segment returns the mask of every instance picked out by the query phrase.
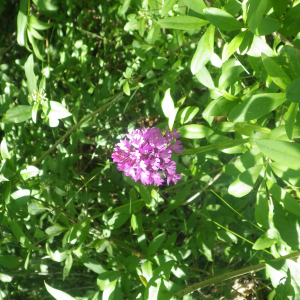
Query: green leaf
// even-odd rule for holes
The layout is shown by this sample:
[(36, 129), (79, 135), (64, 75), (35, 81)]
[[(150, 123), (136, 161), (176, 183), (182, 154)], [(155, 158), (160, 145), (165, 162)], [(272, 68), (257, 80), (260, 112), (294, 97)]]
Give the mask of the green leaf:
[(269, 1), (267, 0), (263, 1), (259, 0), (251, 0), (247, 3), (249, 8), (248, 10), (247, 17), (247, 21), (249, 29), (254, 33), (255, 30), (259, 25), (263, 17), (263, 16), (266, 12), (266, 11), (268, 4)]
[(125, 80), (124, 84), (123, 85), (123, 92), (128, 96), (130, 96), (130, 89), (129, 85), (128, 80)]
[[(253, 39), (251, 35), (249, 35), (250, 43), (251, 41), (251, 46), (249, 50), (247, 52), (248, 55), (256, 57), (260, 57), (262, 53), (263, 53), (269, 56), (276, 56), (276, 54), (264, 40), (258, 36), (254, 34), (253, 37)], [(246, 35), (245, 39), (247, 37)]]
[(195, 75), (199, 81), (201, 83), (205, 86), (211, 89), (214, 89), (215, 87), (213, 80), (209, 72), (205, 66), (203, 66), (199, 71), (195, 73)]
[(251, 148), (238, 158), (236, 160), (234, 164), (235, 167), (241, 172), (243, 172), (250, 168), (254, 167), (254, 166), (263, 164), (263, 160), (262, 159), (263, 155), (258, 148)]
[(287, 6), (289, 2), (288, 0), (279, 0), (281, 1), (275, 0), (271, 0), (274, 11), (277, 17), (280, 18), (286, 10)]
[(66, 276), (67, 278), (72, 267), (73, 261), (72, 254), (70, 253), (67, 257), (65, 261), (65, 264), (63, 270), (63, 280), (65, 280)]
[(11, 269), (15, 269), (19, 267), (20, 266), (20, 262), (19, 261), (16, 257), (17, 256), (7, 255), (0, 255), (0, 265), (4, 267), (4, 268)]
[(34, 166), (27, 166), (26, 169), (22, 170), (20, 173), (23, 179), (26, 180), (32, 177), (34, 177), (38, 175), (39, 173), (39, 169)]
[(41, 35), (40, 34), (40, 33), (33, 28), (29, 26), (28, 28), (29, 32), (32, 36), (33, 37), (40, 40), (46, 40), (46, 38)]
[(166, 237), (166, 233), (164, 232), (155, 237), (149, 244), (147, 251), (148, 255), (154, 255), (165, 239)]
[(264, 179), (263, 179), (259, 187), (256, 195), (255, 214), (255, 219), (257, 223), (263, 227), (268, 228), (269, 226), (269, 202), (268, 195), (266, 189), (266, 183)]
[(171, 201), (168, 206), (167, 211), (169, 213), (177, 208), (183, 203), (184, 203), (186, 199), (190, 192), (192, 185), (193, 184), (188, 184), (175, 195), (173, 196)]
[(44, 101), (42, 104), (42, 108), (44, 113), (50, 118), (60, 119), (68, 117), (72, 115), (61, 103), (54, 101)]
[(166, 0), (164, 3), (164, 4), (161, 11), (161, 17), (164, 17), (173, 7), (177, 1), (178, 0)]
[(199, 108), (195, 106), (188, 106), (179, 112), (180, 122), (182, 124), (184, 124), (190, 122), (198, 112), (199, 110)]
[(37, 201), (31, 201), (31, 203), (28, 203), (28, 213), (31, 215), (37, 215), (45, 212), (45, 210), (47, 210), (44, 206)]
[(214, 103), (213, 107), (210, 109), (209, 116), (222, 116), (228, 114), (236, 105), (236, 103), (228, 100), (223, 97), (222, 97), (213, 101)]
[(51, 23), (45, 23), (36, 18), (35, 16), (31, 15), (29, 17), (29, 24), (28, 22), (29, 26), (30, 26), (37, 30), (46, 30), (50, 28), (55, 24)]
[(291, 82), (290, 78), (288, 76), (276, 62), (271, 58), (266, 55), (267, 54), (261, 53), (263, 64), (267, 72), (274, 82), (276, 84), (283, 89), (287, 89), (286, 88)]
[(7, 146), (6, 139), (5, 136), (2, 140), (0, 148), (1, 154), (2, 159), (10, 159), (11, 157), (11, 156), (9, 152)]
[(31, 118), (31, 115), (32, 107), (28, 105), (19, 105), (17, 106), (12, 108), (8, 110), (4, 116), (1, 120), (2, 123), (20, 123), (25, 121)]
[(236, 197), (242, 197), (246, 195), (252, 190), (255, 183), (262, 169), (263, 165), (259, 165), (248, 169), (241, 174), (239, 176), (229, 187), (228, 189), (228, 193)]
[(173, 17), (169, 17), (164, 19), (159, 20), (157, 23), (163, 28), (168, 28), (184, 30), (190, 30), (199, 28), (209, 23), (208, 22), (208, 21), (200, 19), (195, 17), (187, 16), (177, 16)]
[(299, 187), (300, 185), (300, 179), (299, 174), (300, 170), (298, 169), (294, 170), (286, 167), (284, 166), (279, 162), (274, 162), (270, 164), (273, 171), (277, 176), (283, 180), (284, 180), (297, 187)]
[(212, 52), (207, 49), (204, 42), (205, 38), (205, 34), (204, 34), (198, 43), (197, 48), (192, 59), (191, 64), (191, 70), (192, 74), (194, 74), (201, 70), (207, 63), (210, 59), (212, 54)]
[(26, 78), (27, 78), (27, 84), (29, 92), (29, 94), (33, 94), (34, 91), (37, 90), (37, 85), (36, 78), (34, 72), (34, 65), (33, 54), (31, 54), (28, 58), (24, 66)]
[(255, 33), (260, 36), (263, 36), (271, 34), (281, 28), (281, 24), (279, 21), (269, 18), (262, 18), (262, 19), (258, 27), (256, 28)]
[(300, 78), (297, 78), (288, 84), (286, 90), (286, 94), (287, 100), (288, 100), (295, 103), (300, 103), (300, 99), (299, 95), (300, 91)]
[(204, 35), (204, 44), (207, 50), (209, 50), (212, 54), (214, 51), (214, 44), (215, 28), (216, 27), (211, 24), (210, 24), (206, 31)]
[(52, 286), (47, 285), (45, 281), (45, 285), (47, 290), (55, 299), (60, 300), (77, 300), (66, 293), (59, 290), (51, 287)]
[(235, 83), (238, 79), (239, 74), (244, 71), (244, 69), (240, 63), (235, 59), (229, 59), (223, 63), (222, 66), (222, 73), (219, 79), (219, 89), (222, 90), (227, 88)]
[[(298, 110), (298, 104), (296, 103), (291, 103), (287, 112), (285, 116), (285, 127), (286, 133), (289, 139), (292, 140), (293, 138), (293, 131), (296, 118)], [(287, 100), (288, 98), (288, 93), (287, 95)]]
[(280, 94), (278, 93), (270, 93), (266, 94), (259, 94), (253, 96), (234, 108), (230, 113), (227, 120), (234, 122), (241, 122), (256, 119), (261, 117), (272, 111), (282, 104), (286, 99), (284, 92)]
[(20, 46), (25, 46), (26, 42), (26, 38), (27, 20), (27, 14), (28, 4), (28, 0), (21, 0), (20, 3), (20, 7), (17, 18), (17, 41)]
[(165, 95), (163, 99), (161, 104), (164, 115), (168, 118), (170, 118), (172, 115), (175, 108), (173, 100), (170, 93), (170, 87), (165, 93)]
[(0, 281), (3, 282), (11, 282), (12, 281), (12, 277), (6, 274), (0, 273)]
[(230, 14), (218, 8), (207, 8), (203, 10), (207, 19), (209, 20), (209, 22), (218, 28), (222, 30), (229, 31), (241, 29), (245, 25), (239, 22)]
[(90, 269), (95, 272), (95, 273), (100, 274), (107, 271), (97, 260), (90, 258), (84, 258), (83, 260), (83, 264), (89, 269)]
[(42, 60), (43, 62), (44, 60), (39, 50), (37, 43), (35, 39), (28, 30), (27, 34), (28, 32), (28, 38), (30, 42), (32, 45), (34, 53), (38, 59)]
[(279, 203), (288, 211), (298, 216), (300, 216), (300, 206), (296, 199), (283, 189), (275, 183), (269, 180), (268, 179), (267, 184), (267, 185), (269, 192), (274, 199)]
[(257, 239), (252, 248), (256, 250), (262, 250), (268, 248), (277, 243), (277, 241), (276, 239), (270, 238), (268, 233), (266, 233), (264, 234)]
[(178, 130), (180, 133), (182, 138), (194, 139), (198, 139), (206, 137), (212, 134), (213, 132), (213, 130), (203, 125), (193, 124), (189, 125), (185, 125), (179, 128)]
[(225, 62), (237, 49), (241, 44), (244, 38), (247, 33), (247, 31), (242, 31), (244, 32), (241, 32), (232, 39), (232, 40), (225, 49), (223, 53), (222, 61)]
[(32, 114), (31, 114), (33, 122), (36, 123), (37, 119), (37, 115), (40, 103), (39, 105), (39, 102), (36, 103), (35, 102), (32, 108)]
[(183, 0), (183, 2), (187, 7), (204, 16), (204, 14), (203, 10), (207, 7), (204, 1), (202, 0)]
[(51, 0), (33, 0), (33, 1), (37, 7), (41, 9), (41, 10), (48, 11), (54, 11), (58, 10), (58, 6), (57, 6), (51, 2), (49, 1)]
[(256, 143), (259, 149), (269, 158), (273, 160), (282, 164), (282, 165), (292, 169), (300, 169), (300, 145), (295, 143), (277, 140), (265, 140), (257, 140)]

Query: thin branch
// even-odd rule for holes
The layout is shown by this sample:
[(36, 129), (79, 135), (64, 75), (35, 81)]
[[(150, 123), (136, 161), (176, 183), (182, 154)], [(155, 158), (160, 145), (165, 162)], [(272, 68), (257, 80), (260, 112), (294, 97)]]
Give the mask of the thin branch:
[(197, 38), (192, 40), (178, 47), (171, 50), (166, 54), (162, 57), (167, 57), (175, 52), (176, 52), (182, 48), (186, 47), (193, 43), (195, 43), (200, 40), (201, 37), (199, 37)]
[[(261, 263), (256, 265), (247, 267), (236, 271), (231, 272), (218, 276), (211, 278), (207, 280), (196, 283), (180, 291), (175, 293), (176, 296), (182, 297), (204, 287), (218, 283), (227, 280), (241, 276), (249, 273), (256, 272), (265, 268), (266, 268), (266, 264), (265, 263)], [(300, 256), (300, 252), (295, 252), (279, 258), (270, 261), (276, 261), (284, 259), (291, 259), (296, 258)]]
[(282, 34), (277, 31), (272, 34), (277, 37), (286, 45), (288, 45), (294, 48), (298, 56), (300, 57), (300, 50), (290, 41), (284, 36)]

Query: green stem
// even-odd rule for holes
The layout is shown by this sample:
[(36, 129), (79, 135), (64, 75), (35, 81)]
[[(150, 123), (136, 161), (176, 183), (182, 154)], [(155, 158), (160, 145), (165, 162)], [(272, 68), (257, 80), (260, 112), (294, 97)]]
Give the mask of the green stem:
[(250, 139), (248, 138), (246, 139), (238, 140), (234, 140), (223, 142), (217, 143), (217, 144), (200, 147), (193, 149), (184, 150), (180, 155), (189, 155), (194, 154), (201, 153), (215, 149), (221, 150), (234, 147), (243, 144), (248, 143)]
[[(182, 290), (175, 293), (176, 296), (182, 297), (204, 287), (218, 283), (227, 280), (241, 276), (249, 273), (256, 272), (265, 268), (266, 268), (266, 264), (265, 263), (261, 263), (256, 265), (247, 267), (236, 271), (231, 272), (218, 276), (211, 278), (207, 280), (196, 283)], [(276, 261), (284, 259), (291, 259), (296, 258), (300, 256), (300, 252), (295, 252), (273, 260), (271, 261)]]

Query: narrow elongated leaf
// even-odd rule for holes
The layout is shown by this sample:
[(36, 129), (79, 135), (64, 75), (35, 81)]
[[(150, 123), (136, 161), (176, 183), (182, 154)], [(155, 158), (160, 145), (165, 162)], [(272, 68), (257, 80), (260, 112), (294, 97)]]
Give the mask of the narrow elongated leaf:
[(230, 113), (228, 117), (229, 121), (241, 122), (256, 119), (261, 117), (277, 108), (280, 105), (287, 100), (284, 93), (279, 94), (277, 93), (270, 93), (268, 94), (261, 94), (255, 95), (250, 98), (246, 100), (241, 104), (235, 107)]
[(205, 33), (204, 38), (204, 44), (207, 50), (209, 50), (212, 54), (214, 51), (214, 44), (215, 28), (216, 27), (211, 24), (210, 24)]
[[(296, 118), (298, 110), (298, 103), (291, 103), (285, 117), (286, 117), (285, 126), (286, 131), (287, 135), (290, 140), (293, 139), (293, 131), (294, 125)], [(287, 96), (288, 98), (288, 93)]]
[(43, 62), (44, 60), (40, 52), (36, 41), (34, 37), (32, 36), (30, 31), (28, 29), (27, 35), (28, 33), (28, 38), (32, 46), (34, 53), (38, 59), (42, 60)]
[(186, 30), (196, 29), (208, 24), (208, 21), (200, 19), (195, 17), (187, 16), (177, 16), (175, 17), (171, 17), (159, 20), (157, 23), (163, 28), (168, 28)]
[(31, 54), (28, 58), (24, 65), (25, 73), (27, 80), (27, 84), (29, 92), (29, 94), (33, 94), (34, 90), (37, 90), (37, 85), (36, 78), (34, 72), (34, 63), (33, 54)]
[(46, 40), (46, 38), (41, 35), (40, 34), (39, 32), (32, 27), (30, 27), (29, 25), (28, 30), (33, 37), (40, 40)]
[(300, 206), (299, 204), (294, 197), (287, 192), (278, 185), (272, 181), (268, 180), (267, 182), (267, 186), (270, 193), (272, 197), (273, 198), (281, 204), (288, 211), (298, 216), (300, 216)]
[(195, 11), (204, 16), (204, 12), (202, 11), (207, 7), (203, 0), (183, 0), (183, 3), (189, 8)]
[(255, 214), (255, 218), (257, 223), (262, 226), (268, 228), (269, 226), (269, 220), (268, 222), (269, 216), (269, 210), (268, 195), (266, 189), (266, 183), (264, 179), (263, 180), (258, 189), (257, 196), (256, 194)]
[(31, 15), (29, 17), (29, 24), (28, 22), (29, 26), (30, 26), (37, 30), (46, 30), (52, 27), (53, 25), (53, 23), (45, 23), (36, 18), (35, 16)]
[(263, 63), (264, 66), (267, 72), (274, 82), (276, 84), (283, 89), (287, 89), (286, 88), (290, 83), (291, 81), (287, 74), (283, 71), (281, 67), (271, 58), (266, 55), (267, 54), (262, 53), (261, 55)]
[(45, 281), (45, 285), (47, 290), (55, 299), (60, 300), (77, 300), (66, 293), (59, 290), (51, 287), (52, 286), (47, 285)]
[(263, 1), (259, 0), (251, 0), (248, 2), (249, 7), (247, 15), (247, 22), (250, 30), (254, 33), (255, 30), (259, 25), (263, 17), (263, 16), (266, 12), (267, 6), (269, 1), (267, 0)]
[(295, 103), (300, 103), (300, 78), (298, 78), (289, 83), (286, 89), (286, 94), (287, 100), (288, 100)]
[(19, 105), (17, 106), (12, 108), (8, 110), (4, 116), (1, 120), (2, 123), (20, 123), (25, 121), (31, 118), (31, 115), (32, 107), (28, 105)]
[(279, 21), (269, 18), (262, 18), (262, 19), (258, 27), (256, 28), (255, 33), (258, 35), (263, 36), (271, 34), (281, 28), (281, 24)]
[(164, 17), (172, 8), (177, 1), (178, 0), (166, 0), (164, 3), (164, 4), (161, 11), (161, 17)]
[(209, 72), (205, 66), (203, 66), (195, 75), (199, 81), (201, 83), (205, 86), (211, 89), (214, 89), (215, 87), (213, 80)]
[(10, 159), (11, 157), (10, 153), (9, 152), (7, 147), (6, 138), (4, 137), (1, 143), (0, 149), (1, 151), (1, 155), (2, 159)]
[(286, 9), (289, 2), (288, 0), (279, 0), (281, 1), (275, 0), (271, 0), (274, 11), (278, 18), (280, 18), (282, 16)]
[(27, 20), (27, 14), (28, 4), (28, 0), (21, 0), (20, 3), (20, 7), (17, 18), (17, 41), (20, 46), (25, 46), (26, 42), (26, 38)]
[(203, 10), (207, 19), (209, 20), (209, 22), (218, 28), (222, 30), (229, 31), (236, 30), (240, 29), (244, 27), (244, 24), (243, 24), (238, 21), (230, 14), (218, 8), (207, 8)]
[(209, 61), (212, 54), (212, 52), (207, 49), (204, 43), (205, 36), (204, 34), (198, 43), (196, 51), (192, 59), (191, 64), (191, 72), (194, 74), (201, 70), (207, 63)]
[(170, 118), (173, 113), (174, 109), (175, 109), (173, 100), (170, 94), (170, 87), (165, 93), (164, 99), (163, 99), (161, 104), (164, 115), (168, 118)]
[(265, 140), (257, 140), (256, 143), (259, 148), (264, 154), (271, 159), (289, 168), (294, 169), (300, 169), (300, 145), (295, 143), (277, 140)]
[(34, 177), (38, 175), (39, 173), (39, 169), (37, 167), (33, 166), (27, 166), (26, 169), (21, 171), (20, 173), (23, 179), (26, 180), (32, 177)]
[(300, 187), (300, 179), (299, 174), (300, 170), (299, 169), (297, 170), (291, 169), (283, 165), (278, 162), (272, 162), (271, 165), (271, 167), (274, 173), (280, 178), (288, 182), (294, 186), (299, 187)]
[(194, 139), (198, 139), (206, 137), (212, 134), (213, 132), (213, 130), (203, 125), (193, 124), (189, 125), (185, 125), (179, 128), (178, 130), (183, 138)]
[(183, 109), (183, 110), (179, 112), (180, 119), (180, 123), (183, 124), (187, 123), (192, 120), (197, 113), (198, 113), (199, 109), (198, 107), (194, 106), (189, 106)]
[(166, 233), (162, 233), (158, 235), (157, 235), (150, 243), (147, 250), (148, 254), (151, 255), (155, 254), (165, 239), (166, 237)]
[(238, 48), (241, 44), (247, 32), (248, 31), (243, 31), (234, 37), (233, 39), (228, 45), (223, 53), (222, 61), (226, 61)]
[(63, 271), (63, 280), (67, 277), (68, 277), (70, 271), (72, 267), (73, 261), (72, 254), (69, 254), (65, 261), (65, 263)]
[(252, 190), (255, 183), (262, 169), (263, 165), (260, 165), (253, 167), (245, 171), (229, 186), (228, 193), (236, 197), (242, 197), (246, 195)]

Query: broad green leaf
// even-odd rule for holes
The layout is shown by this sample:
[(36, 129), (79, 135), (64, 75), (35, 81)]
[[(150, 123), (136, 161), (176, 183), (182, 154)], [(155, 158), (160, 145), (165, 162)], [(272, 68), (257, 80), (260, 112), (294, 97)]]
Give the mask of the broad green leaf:
[(165, 93), (164, 99), (163, 99), (161, 104), (164, 115), (168, 118), (170, 118), (172, 116), (173, 112), (175, 109), (174, 103), (170, 93), (170, 87)]
[(164, 241), (166, 237), (166, 233), (165, 232), (160, 234), (155, 237), (154, 238), (149, 244), (147, 251), (148, 255), (154, 255), (157, 251), (158, 249)]
[(295, 49), (295, 48), (285, 45), (287, 46), (283, 46), (280, 50), (279, 57), (279, 63), (282, 68), (291, 79), (292, 80), (297, 79), (300, 75), (300, 59)]
[[(225, 153), (244, 153), (246, 149), (242, 144), (246, 142), (242, 140), (233, 140), (230, 138), (226, 136), (218, 134), (213, 134), (209, 136), (208, 135), (207, 139), (210, 144), (213, 144), (211, 146), (214, 146), (221, 151)], [(209, 147), (209, 146), (205, 146), (205, 147)]]
[(183, 0), (183, 3), (189, 8), (204, 16), (203, 10), (208, 7), (207, 6), (203, 0)]
[(6, 274), (0, 273), (0, 281), (3, 282), (11, 282), (13, 278), (10, 276)]
[(179, 107), (178, 107), (174, 108), (174, 109), (168, 121), (168, 125), (170, 130), (174, 129), (173, 128), (173, 127), (177, 113), (179, 109)]
[(263, 227), (268, 228), (269, 226), (269, 202), (268, 195), (266, 189), (266, 184), (265, 179), (263, 179), (259, 187), (256, 195), (255, 214), (255, 219), (257, 223)]
[(130, 215), (128, 214), (124, 214), (117, 212), (116, 211), (110, 220), (106, 223), (110, 226), (112, 227), (110, 228), (116, 229), (122, 226), (128, 219)]
[(33, 0), (33, 1), (39, 9), (46, 11), (54, 11), (58, 10), (58, 6), (57, 6), (50, 1), (51, 0)]
[(300, 99), (299, 95), (300, 91), (300, 78), (297, 78), (288, 84), (286, 88), (286, 94), (287, 100), (288, 100), (295, 103), (300, 103)]
[(238, 158), (235, 161), (234, 166), (241, 172), (243, 172), (250, 168), (254, 167), (254, 166), (263, 164), (263, 160), (262, 159), (263, 155), (258, 148), (251, 148)]
[(157, 23), (163, 28), (168, 28), (186, 30), (196, 29), (208, 24), (208, 21), (200, 19), (195, 17), (189, 16), (177, 16), (173, 17), (169, 17), (164, 19), (159, 20)]
[(259, 25), (262, 19), (264, 14), (266, 13), (266, 8), (267, 10), (269, 0), (263, 0), (265, 1), (257, 0), (249, 0), (248, 3), (247, 2), (249, 8), (247, 14), (247, 21), (249, 29), (254, 33), (255, 30)]
[(61, 103), (54, 101), (44, 101), (42, 104), (42, 108), (44, 113), (50, 118), (52, 118), (59, 119), (68, 117), (72, 115)]
[(58, 225), (53, 225), (49, 227), (45, 230), (45, 232), (46, 234), (52, 236), (57, 236), (61, 234), (62, 232), (66, 230), (65, 228)]
[[(291, 103), (287, 112), (285, 116), (285, 125), (286, 133), (289, 139), (292, 140), (293, 138), (293, 133), (294, 125), (296, 118), (298, 110), (298, 103)], [(287, 100), (288, 98), (288, 92), (287, 94)], [(300, 93), (300, 90), (299, 91)]]
[(241, 174), (239, 176), (229, 187), (228, 189), (228, 193), (236, 197), (242, 197), (246, 195), (252, 190), (257, 179), (262, 169), (263, 165), (259, 165), (248, 169)]
[(234, 16), (241, 10), (242, 4), (237, 0), (228, 0), (223, 8), (225, 11), (229, 13), (233, 16)]
[(27, 20), (27, 14), (28, 4), (28, 0), (21, 0), (20, 3), (20, 7), (17, 18), (17, 41), (20, 46), (25, 46), (26, 42), (26, 38)]
[(284, 166), (279, 162), (272, 162), (271, 165), (271, 167), (274, 173), (280, 178), (288, 182), (294, 186), (299, 187), (300, 187), (300, 179), (299, 174), (300, 170), (298, 169), (295, 170), (293, 169), (288, 168)]
[(256, 241), (253, 246), (253, 249), (258, 250), (260, 250), (268, 248), (277, 243), (277, 240), (269, 237), (268, 233), (266, 233), (261, 236)]
[[(271, 132), (270, 135), (270, 139), (277, 140), (279, 140), (290, 141), (290, 140), (287, 135), (286, 128), (285, 130), (285, 125), (279, 125), (279, 126), (274, 128)], [(295, 123), (293, 127), (292, 138), (296, 138), (300, 137), (300, 127), (297, 125)]]
[(206, 31), (204, 35), (204, 44), (207, 50), (209, 50), (212, 54), (214, 51), (214, 44), (215, 28), (216, 27), (211, 24), (210, 24)]
[(9, 221), (9, 225), (12, 232), (17, 239), (23, 247), (24, 247), (31, 250), (38, 250), (29, 240), (25, 235), (22, 230), (20, 226), (14, 221)]
[(132, 214), (131, 219), (131, 226), (134, 232), (138, 234), (142, 229), (142, 219), (140, 214), (134, 215), (136, 214)]
[(223, 53), (222, 61), (225, 62), (238, 48), (241, 44), (247, 32), (248, 31), (245, 31), (241, 32), (232, 39), (232, 40), (225, 49)]
[(223, 97), (220, 98), (215, 100), (214, 103), (213, 107), (210, 110), (209, 115), (212, 116), (222, 116), (228, 114), (236, 105), (236, 103), (228, 100)]
[(33, 166), (27, 166), (26, 169), (22, 170), (20, 173), (23, 179), (26, 180), (32, 177), (34, 177), (38, 175), (39, 173), (39, 169), (37, 167)]
[(280, 18), (282, 16), (286, 9), (289, 2), (288, 0), (279, 0), (281, 1), (275, 0), (271, 0), (274, 11), (277, 17)]
[(277, 140), (257, 140), (256, 143), (259, 149), (269, 158), (289, 168), (297, 170), (300, 169), (300, 145), (295, 143)]
[(282, 104), (286, 99), (284, 92), (280, 94), (278, 93), (270, 93), (266, 94), (259, 94), (253, 96), (234, 108), (230, 113), (227, 120), (234, 122), (241, 122), (256, 119), (261, 117), (272, 111)]
[[(28, 203), (28, 213), (31, 215), (37, 215), (43, 213), (47, 210), (44, 206), (37, 201), (31, 201), (31, 203)], [(44, 235), (43, 237), (46, 235), (42, 234)]]
[(1, 155), (2, 159), (10, 159), (11, 157), (10, 153), (9, 152), (7, 146), (6, 140), (5, 136), (2, 140), (0, 148), (1, 152)]
[(96, 260), (91, 258), (84, 258), (83, 260), (83, 264), (89, 269), (90, 269), (95, 272), (95, 273), (100, 274), (107, 271), (102, 265), (101, 263)]
[(207, 63), (209, 61), (212, 54), (212, 52), (207, 49), (204, 42), (205, 38), (205, 34), (204, 34), (198, 43), (197, 48), (192, 59), (191, 64), (191, 70), (192, 74), (194, 74), (201, 70)]
[(153, 275), (152, 266), (151, 262), (149, 260), (142, 263), (141, 267), (142, 273), (142, 274), (148, 282), (152, 277)]
[(47, 285), (45, 281), (45, 285), (47, 290), (55, 299), (60, 300), (77, 300), (66, 293), (59, 290), (51, 287), (52, 286)]
[(240, 54), (244, 54), (248, 52), (250, 49), (252, 45), (254, 37), (254, 35), (250, 30), (246, 30), (246, 33), (243, 39), (241, 45), (240, 43), (239, 50)]
[(164, 3), (164, 4), (161, 11), (161, 17), (164, 17), (173, 7), (177, 1), (178, 0), (166, 0)]
[(263, 36), (271, 34), (276, 31), (280, 29), (281, 25), (282, 24), (278, 21), (270, 18), (262, 18), (262, 19), (258, 27), (256, 28), (255, 33), (260, 36)]
[(300, 216), (300, 206), (296, 199), (283, 189), (275, 183), (269, 180), (268, 179), (267, 184), (267, 185), (269, 192), (273, 198), (277, 201), (288, 211), (298, 216)]
[(36, 78), (34, 72), (34, 65), (33, 54), (31, 54), (28, 58), (24, 66), (26, 78), (27, 78), (27, 84), (29, 92), (29, 94), (33, 94), (34, 91), (37, 90), (37, 85)]
[(194, 139), (198, 139), (206, 137), (212, 134), (213, 132), (213, 130), (203, 125), (193, 124), (189, 125), (185, 125), (179, 128), (178, 130), (180, 133), (182, 138)]
[(208, 19), (210, 23), (217, 27), (219, 29), (227, 31), (238, 30), (244, 27), (245, 27), (244, 24), (238, 21), (230, 14), (218, 8), (207, 8), (203, 10), (207, 19)]
[(31, 115), (32, 107), (28, 105), (19, 105), (17, 106), (12, 108), (8, 110), (4, 116), (1, 120), (2, 123), (20, 123), (25, 121), (31, 118)]
[(244, 69), (242, 65), (235, 59), (229, 59), (223, 63), (222, 66), (222, 73), (219, 79), (219, 89), (222, 90), (227, 88), (235, 83), (238, 79), (239, 74), (244, 71)]
[(10, 255), (0, 255), (0, 265), (4, 267), (4, 268), (11, 269), (15, 269), (19, 267), (20, 265), (20, 263), (16, 256)]
[(291, 82), (290, 78), (288, 76), (276, 62), (271, 58), (266, 55), (267, 54), (262, 53), (261, 55), (263, 63), (264, 66), (267, 72), (274, 82), (276, 84), (283, 89), (287, 89), (286, 88)]
[(184, 124), (190, 122), (198, 112), (199, 110), (199, 108), (195, 106), (188, 106), (179, 112), (180, 122), (182, 124)]
[(211, 89), (214, 89), (215, 87), (213, 80), (209, 72), (205, 66), (203, 66), (199, 71), (195, 73), (195, 75), (199, 81), (201, 83), (205, 86)]
[[(269, 56), (276, 56), (276, 54), (264, 40), (260, 37), (254, 34), (252, 40), (252, 36), (249, 35), (251, 46), (249, 50), (247, 52), (248, 55), (256, 57), (260, 57), (262, 53), (263, 53)], [(246, 35), (245, 39), (247, 37)]]
[(28, 21), (29, 26), (30, 26), (37, 30), (46, 30), (52, 27), (53, 25), (53, 23), (45, 23), (36, 18), (35, 16), (31, 15), (29, 17), (29, 23)]

